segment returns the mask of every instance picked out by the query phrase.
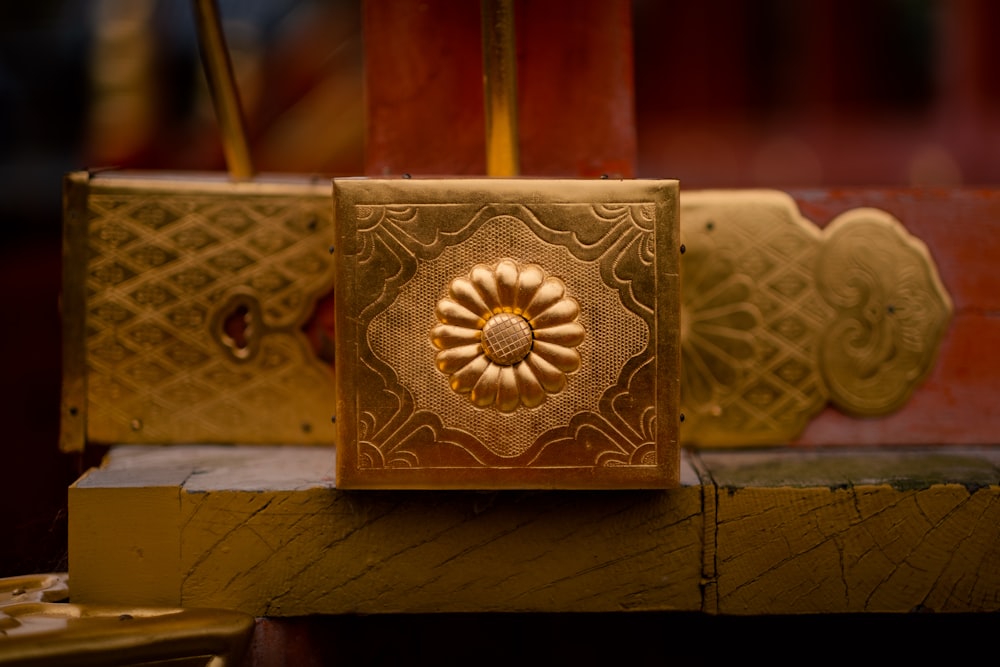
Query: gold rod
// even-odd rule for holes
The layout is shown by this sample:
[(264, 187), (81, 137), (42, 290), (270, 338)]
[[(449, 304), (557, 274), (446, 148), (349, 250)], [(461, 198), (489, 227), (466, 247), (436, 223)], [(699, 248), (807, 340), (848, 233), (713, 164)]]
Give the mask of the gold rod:
[(482, 27), (487, 173), (490, 177), (506, 177), (519, 175), (516, 52), (513, 0), (482, 0)]
[(198, 36), (205, 73), (219, 123), (223, 146), (230, 176), (234, 180), (249, 180), (254, 176), (240, 100), (215, 0), (194, 0)]

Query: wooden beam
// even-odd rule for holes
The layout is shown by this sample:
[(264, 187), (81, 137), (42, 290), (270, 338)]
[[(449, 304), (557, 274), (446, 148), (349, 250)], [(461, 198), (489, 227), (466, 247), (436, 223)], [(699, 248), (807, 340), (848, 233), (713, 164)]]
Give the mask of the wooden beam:
[(333, 451), (315, 448), (205, 447), (115, 448), (104, 466), (90, 471), (70, 489), (70, 568), (73, 602), (153, 604), (232, 608), (260, 616), (356, 613), (634, 611), (675, 610), (730, 614), (764, 614), (820, 612), (992, 611), (1000, 609), (1000, 450), (949, 447), (925, 450), (685, 452), (682, 488), (665, 492), (347, 492), (333, 488)]

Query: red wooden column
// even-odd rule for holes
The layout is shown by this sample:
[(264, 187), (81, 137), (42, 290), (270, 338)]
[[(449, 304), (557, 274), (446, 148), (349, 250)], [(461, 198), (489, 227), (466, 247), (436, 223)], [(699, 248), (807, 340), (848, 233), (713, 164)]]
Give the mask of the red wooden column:
[[(417, 3), (400, 0), (368, 0), (364, 9), (367, 122), (366, 174), (373, 175), (410, 173), (416, 175), (485, 175), (485, 143), (480, 12), (480, 3), (467, 0), (429, 0)], [(634, 177), (636, 158), (631, 7), (629, 0), (582, 0), (572, 3), (516, 1), (521, 171), (523, 175), (593, 177), (602, 175)]]

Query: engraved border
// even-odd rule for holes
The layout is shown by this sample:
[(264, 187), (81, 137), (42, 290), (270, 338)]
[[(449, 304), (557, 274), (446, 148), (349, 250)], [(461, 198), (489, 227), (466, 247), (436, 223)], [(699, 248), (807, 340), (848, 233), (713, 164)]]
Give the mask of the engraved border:
[[(679, 470), (678, 417), (679, 378), (664, 378), (665, 365), (677, 368), (679, 353), (677, 310), (679, 283), (678, 266), (677, 181), (643, 181), (611, 182), (510, 180), (408, 181), (334, 180), (334, 223), (337, 235), (337, 357), (338, 487), (349, 488), (479, 488), (484, 486), (518, 488), (661, 488), (676, 485)], [(522, 202), (530, 202), (529, 208), (570, 204), (613, 208), (621, 202), (655, 204), (649, 232), (653, 308), (650, 316), (650, 348), (627, 363), (621, 381), (601, 398), (602, 414), (621, 392), (630, 366), (641, 367), (654, 355), (654, 405), (659, 417), (650, 436), (657, 451), (656, 465), (552, 465), (542, 468), (498, 464), (481, 467), (366, 468), (361, 466), (364, 420), (358, 400), (358, 367), (366, 362), (365, 325), (374, 315), (367, 309), (381, 300), (364, 293), (363, 287), (375, 285), (384, 293), (385, 284), (408, 280), (411, 272), (402, 263), (387, 270), (387, 278), (357, 274), (358, 257), (370, 257), (374, 240), (363, 233), (352, 210), (355, 206), (388, 207), (401, 221), (412, 220), (414, 207), (429, 205), (465, 208), (456, 219), (488, 218)], [(398, 417), (398, 409), (385, 425), (370, 423), (384, 431), (398, 433), (404, 422), (410, 430), (430, 425), (426, 414)], [(413, 233), (459, 239), (463, 236), (443, 224), (429, 228), (419, 225), (400, 235), (411, 241)], [(565, 428), (563, 439), (573, 439), (581, 424), (577, 414)], [(405, 248), (415, 259), (427, 250), (419, 242)], [(549, 230), (572, 237), (573, 230)], [(483, 210), (488, 199), (489, 215)]]

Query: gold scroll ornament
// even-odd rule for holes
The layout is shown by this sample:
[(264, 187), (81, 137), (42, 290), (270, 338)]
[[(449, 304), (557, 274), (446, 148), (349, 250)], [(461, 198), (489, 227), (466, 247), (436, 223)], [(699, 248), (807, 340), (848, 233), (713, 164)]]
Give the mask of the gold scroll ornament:
[(791, 197), (774, 191), (703, 191), (682, 195), (682, 237), (686, 252), (682, 258), (682, 438), (685, 443), (705, 446), (779, 444), (792, 440), (829, 401), (853, 416), (882, 416), (902, 406), (931, 369), (953, 308), (925, 245), (886, 212), (866, 207), (843, 213), (823, 230), (801, 216)]

